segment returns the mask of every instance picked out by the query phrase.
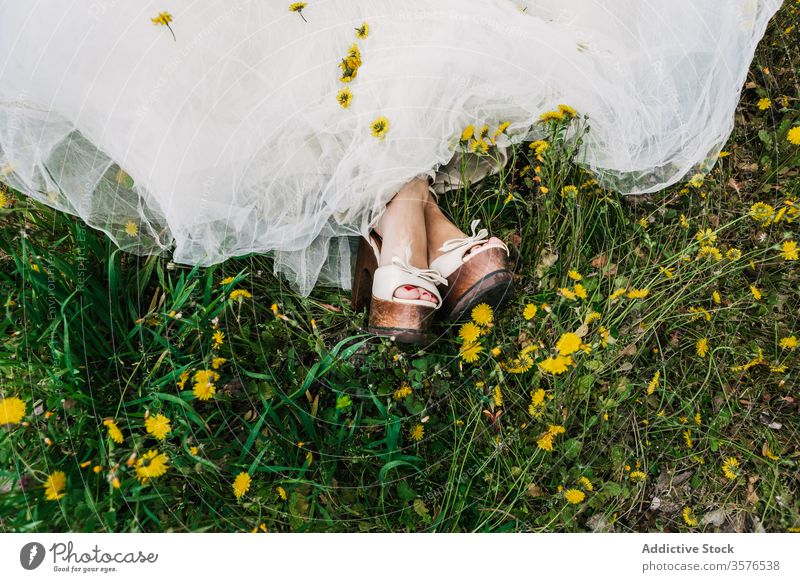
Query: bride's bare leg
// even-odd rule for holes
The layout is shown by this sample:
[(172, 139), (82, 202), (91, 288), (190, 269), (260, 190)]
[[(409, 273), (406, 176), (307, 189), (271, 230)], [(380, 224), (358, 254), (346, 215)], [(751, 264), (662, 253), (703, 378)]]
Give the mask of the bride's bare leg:
[[(466, 237), (467, 235), (448, 219), (436, 202), (435, 198), (429, 193), (425, 207), (425, 215), (428, 249), (428, 262), (431, 262), (443, 254), (439, 249), (446, 240)], [(477, 245), (464, 255), (465, 259), (484, 245)], [(483, 244), (502, 242), (496, 237), (491, 237)]]
[[(393, 256), (405, 258), (406, 247), (410, 242), (412, 252), (410, 260), (411, 265), (418, 268), (428, 268), (428, 253), (425, 223), (425, 206), (429, 196), (428, 185), (425, 180), (417, 178), (405, 185), (389, 203), (374, 228), (375, 232), (382, 238), (381, 254), (379, 262), (379, 266), (390, 265)], [(422, 299), (436, 305), (437, 299), (425, 289), (409, 285), (399, 288), (395, 293), (395, 297), (406, 299)]]

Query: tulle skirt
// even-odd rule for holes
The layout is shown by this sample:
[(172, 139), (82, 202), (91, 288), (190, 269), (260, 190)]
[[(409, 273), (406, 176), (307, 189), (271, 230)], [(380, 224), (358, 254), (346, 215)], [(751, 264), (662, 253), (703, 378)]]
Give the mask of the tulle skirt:
[(399, 188), (415, 177), (430, 176), (439, 193), (459, 182), (454, 168), (466, 160), (474, 181), (498, 168), (477, 153), (463, 153), (458, 138), (467, 125), (488, 126), (501, 159), (511, 144), (539, 137), (538, 115), (563, 103), (588, 116), (589, 130), (579, 158), (606, 186), (624, 193), (654, 192), (678, 181), (688, 173), (708, 170), (732, 130), (734, 111), (757, 44), (781, 0), (309, 0), (304, 4), (278, 0), (175, 0), (112, 2), (93, 0), (7, 0), (0, 5), (0, 179), (21, 192), (101, 229), (126, 251), (171, 256), (175, 263), (206, 266), (249, 253), (269, 253), (297, 291), (306, 296), (318, 282), (351, 287), (350, 237), (366, 234)]

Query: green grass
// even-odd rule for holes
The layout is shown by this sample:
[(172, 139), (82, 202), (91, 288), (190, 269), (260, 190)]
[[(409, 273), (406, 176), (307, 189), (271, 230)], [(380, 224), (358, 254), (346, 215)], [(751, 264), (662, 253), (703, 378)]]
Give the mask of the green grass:
[[(484, 349), (473, 364), (461, 359), (457, 326), (442, 327), (440, 341), (412, 352), (363, 333), (364, 315), (351, 312), (347, 293), (319, 287), (307, 300), (292, 294), (272, 273), (271, 259), (257, 255), (201, 270), (172, 265), (164, 258), (129, 255), (78, 221), (9, 191), (0, 214), (0, 297), (4, 306), (0, 352), (0, 395), (26, 402), (24, 423), (0, 427), (0, 531), (250, 531), (262, 524), (270, 531), (784, 531), (800, 527), (798, 492), (798, 352), (781, 346), (780, 339), (800, 335), (800, 262), (782, 258), (781, 243), (799, 239), (800, 215), (790, 210), (768, 224), (749, 215), (753, 203), (764, 202), (777, 211), (800, 198), (800, 149), (786, 140), (789, 129), (800, 124), (798, 31), (785, 29), (798, 18), (796, 4), (783, 7), (756, 55), (727, 152), (700, 186), (682, 184), (659, 194), (628, 198), (600, 189), (573, 161), (574, 142), (564, 140), (562, 126), (539, 162), (528, 147), (517, 147), (506, 170), (474, 187), (447, 193), (442, 203), (464, 229), (475, 216), (510, 243), (518, 295), (478, 340)], [(563, 375), (543, 374), (538, 365), (567, 332), (577, 332), (592, 350), (573, 354), (575, 363)], [(180, 391), (180, 373), (208, 369), (216, 356), (224, 357), (214, 397), (204, 402), (193, 395), (191, 377)], [(142, 485), (128, 460), (155, 448), (169, 456), (167, 473)], [(171, 418), (172, 430), (164, 443), (145, 433), (144, 418), (159, 413)], [(56, 502), (46, 499), (43, 484), (55, 470), (67, 474), (66, 494)], [(710, 228), (722, 258), (698, 258), (697, 232)], [(570, 270), (581, 273), (586, 299), (567, 299), (558, 289), (574, 287)], [(253, 477), (249, 492), (237, 501), (230, 485), (242, 470)], [(548, 452), (536, 444), (549, 425), (564, 426)], [(519, 374), (508, 369), (526, 347), (534, 365)], [(110, 439), (103, 419), (115, 419), (125, 438), (120, 445)], [(610, 296), (621, 288), (649, 290), (643, 299)], [(541, 415), (529, 412), (532, 392), (545, 393)], [(581, 503), (568, 504), (563, 491), (575, 488), (586, 493)], [(725, 477), (722, 467), (728, 457), (738, 461), (735, 479)], [(213, 349), (214, 321), (225, 335), (221, 347)], [(246, 289), (253, 297), (229, 300), (233, 289)], [(559, 195), (566, 184), (579, 187), (577, 197)], [(528, 303), (539, 308), (530, 321), (521, 314)], [(392, 397), (405, 382), (412, 388), (409, 397)], [(417, 423), (425, 428), (419, 443), (409, 435)], [(709, 347), (703, 358), (695, 348), (704, 337)], [(691, 508), (699, 523), (684, 520), (684, 508)], [(755, 105), (762, 96), (773, 101), (765, 111)], [(741, 258), (727, 258), (729, 249), (741, 250)], [(583, 325), (592, 310), (601, 318)], [(599, 327), (610, 333), (604, 347)], [(756, 301), (751, 284), (763, 293)]]

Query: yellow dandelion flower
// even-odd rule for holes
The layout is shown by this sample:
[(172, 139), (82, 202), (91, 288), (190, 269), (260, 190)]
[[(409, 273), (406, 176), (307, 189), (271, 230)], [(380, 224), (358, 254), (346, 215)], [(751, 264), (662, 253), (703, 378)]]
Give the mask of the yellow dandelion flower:
[(136, 223), (132, 221), (128, 221), (125, 225), (124, 231), (130, 236), (135, 237), (138, 233), (138, 227)]
[(671, 278), (674, 276), (674, 272), (670, 269), (660, 266), (659, 265), (659, 269), (663, 275), (664, 274), (666, 278)]
[(701, 173), (695, 173), (691, 178), (688, 183), (692, 187), (699, 189), (704, 185), (704, 175)]
[(717, 235), (709, 228), (705, 229), (697, 232), (695, 237), (698, 242), (703, 243), (714, 243), (717, 239)]
[(636, 482), (641, 482), (645, 480), (647, 476), (646, 473), (636, 470), (638, 471), (631, 471), (629, 475), (630, 479)]
[(539, 119), (543, 122), (556, 121), (561, 121), (564, 117), (564, 113), (560, 111), (548, 111), (541, 114)]
[(395, 390), (393, 394), (393, 398), (398, 401), (412, 394), (412, 390), (411, 386), (407, 383), (403, 383), (400, 387)]
[(767, 458), (773, 461), (781, 460), (779, 456), (774, 454), (771, 449), (768, 443), (765, 442), (762, 448), (762, 455)]
[(581, 343), (581, 338), (576, 334), (572, 332), (568, 332), (561, 335), (555, 346), (556, 349), (561, 355), (566, 356), (574, 353), (580, 349)]
[(149, 416), (145, 421), (145, 427), (147, 432), (159, 440), (164, 440), (171, 431), (171, 419), (160, 413), (153, 416)]
[(573, 504), (578, 504), (584, 501), (585, 497), (586, 497), (584, 492), (577, 489), (569, 489), (565, 491), (565, 498), (568, 503)]
[(561, 355), (554, 357), (550, 357), (538, 363), (539, 369), (543, 372), (555, 375), (559, 375), (567, 371), (569, 367), (574, 363), (571, 356), (566, 356)]
[(573, 185), (567, 185), (562, 188), (560, 193), (562, 197), (576, 197), (579, 191), (577, 187)]
[(286, 501), (288, 496), (284, 488), (280, 486), (278, 486), (276, 490), (277, 493), (281, 500)]
[(695, 527), (698, 525), (698, 521), (695, 515), (694, 510), (690, 507), (685, 507), (682, 512), (683, 519), (687, 526), (691, 527)]
[(553, 441), (556, 436), (565, 432), (564, 427), (559, 425), (550, 425), (547, 431), (542, 434), (537, 441), (537, 447), (542, 450), (552, 452), (553, 448)]
[(693, 441), (691, 437), (691, 433), (689, 429), (687, 429), (683, 432), (683, 436), (687, 447), (689, 449), (693, 448)]
[(468, 363), (473, 363), (478, 360), (478, 356), (483, 349), (481, 345), (477, 343), (472, 343), (468, 344), (463, 344), (460, 350), (460, 354), (463, 360)]
[(760, 99), (757, 103), (757, 106), (759, 110), (765, 110), (770, 108), (772, 103), (770, 99), (765, 97)]
[(409, 431), (409, 435), (411, 439), (417, 442), (421, 441), (424, 437), (425, 430), (422, 424), (416, 423)]
[(193, 380), (194, 384), (193, 388), (193, 392), (196, 398), (200, 400), (208, 400), (212, 398), (216, 391), (215, 383), (220, 377), (219, 373), (213, 370), (198, 370), (195, 374)]
[(123, 441), (123, 435), (121, 431), (114, 420), (110, 419), (106, 419), (103, 423), (107, 428), (108, 433), (108, 437), (117, 444), (121, 444)]
[(572, 300), (576, 299), (577, 297), (576, 293), (572, 290), (568, 288), (559, 288), (559, 293), (567, 299)]
[(701, 338), (696, 341), (695, 347), (697, 355), (704, 359), (708, 351), (708, 342), (707, 338)]
[(148, 483), (150, 479), (159, 477), (165, 474), (168, 468), (169, 459), (166, 453), (160, 453), (155, 449), (146, 452), (137, 462), (135, 470), (137, 477), (143, 485)]
[(367, 22), (363, 22), (361, 26), (355, 29), (356, 33), (356, 37), (361, 40), (364, 40), (368, 38), (370, 30), (370, 28)]
[(587, 477), (583, 476), (578, 479), (578, 484), (584, 489), (589, 492), (593, 491), (593, 485)]
[(475, 323), (471, 322), (466, 322), (460, 327), (459, 332), (459, 336), (466, 344), (470, 344), (475, 342), (479, 338), (481, 334), (481, 330)]
[(189, 372), (190, 371), (186, 370), (180, 374), (179, 379), (177, 383), (179, 390), (183, 390), (185, 388), (185, 384), (189, 377)]
[(226, 358), (217, 356), (217, 357), (212, 358), (211, 363), (212, 368), (216, 370), (220, 368), (227, 360)]
[(647, 394), (651, 396), (660, 385), (660, 371), (656, 371), (654, 375), (650, 381), (647, 388)]
[(613, 292), (609, 297), (610, 301), (614, 301), (623, 295), (627, 292), (627, 288), (620, 288)]
[(545, 141), (541, 140), (537, 140), (530, 143), (529, 146), (530, 149), (534, 150), (535, 155), (540, 156), (550, 148), (549, 143)]
[(511, 123), (506, 121), (499, 124), (498, 128), (496, 130), (493, 134), (492, 139), (493, 144), (500, 135), (503, 135), (510, 125)]
[(176, 40), (175, 34), (170, 25), (173, 20), (173, 16), (168, 12), (161, 12), (155, 17), (151, 18), (152, 23), (157, 26), (164, 26), (169, 29), (173, 36), (173, 39)]
[(468, 142), (473, 136), (475, 132), (475, 125), (471, 124), (466, 126), (462, 132), (460, 138), (461, 142)]
[(749, 215), (755, 220), (765, 226), (769, 225), (772, 221), (775, 213), (774, 207), (768, 204), (761, 202), (757, 202), (752, 205), (749, 211)]
[(389, 130), (389, 120), (385, 116), (381, 116), (372, 122), (371, 126), (371, 131), (372, 135), (380, 140), (384, 139)]
[(470, 151), (474, 153), (486, 153), (489, 151), (490, 145), (486, 140), (482, 139), (471, 140), (470, 147)]
[(62, 471), (56, 471), (49, 475), (44, 485), (45, 495), (46, 499), (52, 501), (58, 500), (64, 497), (67, 483), (66, 474)]
[[(798, 338), (793, 335), (782, 338), (779, 342), (779, 346), (783, 349), (795, 350), (798, 346)], [(2, 410), (2, 405), (0, 405), (0, 410)], [(0, 424), (3, 424), (1, 420), (0, 419)]]
[(487, 303), (482, 303), (474, 307), (471, 313), (472, 320), (478, 325), (485, 326), (492, 324), (493, 320), (493, 310)]
[(166, 26), (173, 21), (172, 15), (168, 12), (162, 12), (157, 15), (150, 20), (156, 25), (162, 25)]
[(721, 304), (721, 296), (719, 292), (715, 290), (712, 294), (712, 301), (717, 305)]
[(574, 270), (570, 270), (569, 272), (568, 270), (568, 277), (574, 281), (580, 281), (583, 279), (582, 275), (578, 272)]
[(795, 145), (800, 145), (800, 126), (796, 126), (788, 131), (787, 136), (787, 140), (791, 143)]
[(796, 241), (792, 240), (787, 240), (782, 243), (781, 248), (781, 255), (785, 260), (790, 261), (798, 260), (798, 246)]
[(586, 325), (590, 325), (592, 323), (601, 319), (601, 315), (599, 312), (593, 311), (586, 316), (584, 322)]
[(641, 299), (646, 298), (649, 294), (649, 289), (631, 289), (626, 296), (631, 299)]
[(739, 474), (739, 470), (740, 464), (738, 460), (734, 457), (728, 457), (724, 459), (722, 467), (722, 471), (725, 477), (730, 480), (734, 480), (738, 478)]
[(750, 290), (753, 297), (756, 301), (758, 301), (762, 299), (762, 294), (760, 290), (754, 285), (750, 285)]
[(687, 229), (691, 226), (690, 225), (689, 221), (684, 214), (681, 214), (680, 217), (679, 224), (681, 228)]
[(733, 261), (737, 260), (741, 258), (742, 254), (741, 250), (740, 250), (736, 248), (730, 248), (726, 253), (726, 258), (729, 260)]
[(223, 345), (225, 336), (224, 332), (220, 330), (216, 330), (212, 336), (213, 344), (211, 349), (217, 349)]
[(695, 321), (703, 318), (707, 321), (711, 321), (711, 313), (703, 307), (698, 307), (694, 306), (689, 308), (689, 312), (695, 314), (691, 321)]
[(700, 413), (701, 412), (697, 412), (694, 417), (694, 419), (695, 425), (700, 426), (702, 423), (702, 417)]
[(531, 402), (528, 408), (529, 413), (535, 418), (539, 417), (544, 413), (545, 407), (545, 398), (546, 392), (542, 389), (531, 391)]
[(558, 111), (564, 115), (568, 116), (568, 117), (572, 118), (576, 117), (577, 113), (575, 109), (567, 105), (563, 104), (558, 104)]
[(342, 108), (347, 109), (351, 105), (353, 97), (352, 91), (347, 87), (345, 87), (338, 92), (336, 98), (338, 103)]
[(703, 245), (699, 248), (697, 256), (697, 260), (700, 260), (704, 258), (711, 257), (718, 261), (722, 260), (722, 255), (720, 250), (716, 247), (712, 245)]
[(18, 397), (10, 397), (6, 398), (0, 398), (0, 426), (5, 425), (18, 424), (26, 414), (26, 403)]
[(307, 22), (307, 21), (302, 13), (303, 9), (307, 6), (307, 2), (295, 2), (290, 4), (289, 9), (290, 12), (295, 12), (299, 14), (303, 20)]
[(580, 283), (575, 283), (573, 290), (576, 296), (581, 299), (587, 299), (588, 295), (586, 288)]
[(252, 298), (252, 294), (248, 291), (244, 289), (236, 289), (231, 292), (229, 296), (231, 300), (240, 300), (247, 298)]
[(251, 479), (250, 475), (246, 472), (240, 472), (236, 477), (232, 485), (232, 489), (235, 496), (237, 500), (244, 496), (250, 488), (251, 483)]
[(503, 396), (502, 391), (499, 385), (495, 387), (493, 393), (493, 400), (496, 407), (503, 407)]
[(533, 304), (527, 304), (523, 311), (523, 316), (525, 320), (530, 320), (537, 314), (538, 308)]
[(603, 326), (598, 328), (598, 334), (601, 339), (601, 346), (605, 348), (609, 342), (610, 334), (609, 330)]

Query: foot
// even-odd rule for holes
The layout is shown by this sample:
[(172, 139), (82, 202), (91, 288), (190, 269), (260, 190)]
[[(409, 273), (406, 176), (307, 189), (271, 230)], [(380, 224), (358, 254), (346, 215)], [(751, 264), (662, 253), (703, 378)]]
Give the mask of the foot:
[[(468, 236), (449, 220), (438, 205), (433, 197), (429, 193), (429, 199), (425, 206), (425, 220), (426, 224), (429, 264), (439, 257), (444, 254), (440, 249), (444, 242), (451, 239), (464, 238)], [(465, 261), (487, 245), (503, 245), (502, 241), (496, 237), (491, 237), (485, 241), (472, 247), (464, 256)]]
[[(374, 228), (375, 233), (382, 238), (379, 266), (391, 265), (393, 257), (405, 257), (406, 245), (411, 244), (410, 265), (422, 269), (428, 269), (428, 259), (427, 236), (425, 226), (425, 203), (429, 197), (428, 184), (424, 180), (415, 179), (402, 188), (389, 203)], [(400, 299), (422, 300), (429, 302), (435, 307), (438, 302), (435, 296), (423, 288), (411, 285), (398, 287), (393, 296)]]

